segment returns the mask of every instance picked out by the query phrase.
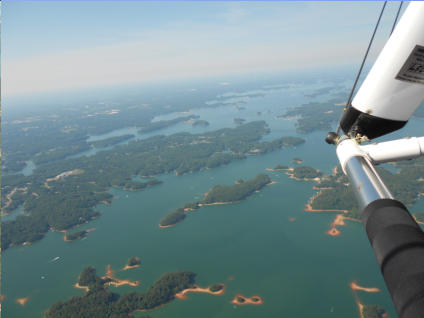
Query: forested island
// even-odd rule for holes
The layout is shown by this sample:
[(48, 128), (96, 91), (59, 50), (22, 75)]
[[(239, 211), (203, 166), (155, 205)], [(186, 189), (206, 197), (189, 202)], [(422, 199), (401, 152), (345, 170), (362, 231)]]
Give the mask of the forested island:
[(134, 256), (130, 258), (127, 263), (123, 269), (124, 270), (126, 270), (140, 267), (141, 261), (142, 260), (138, 257)]
[(320, 171), (309, 166), (301, 166), (293, 169), (286, 173), (288, 174), (294, 178), (300, 180), (311, 180), (316, 178), (320, 178), (323, 174)]
[(159, 226), (164, 228), (172, 226), (184, 220), (186, 216), (186, 211), (196, 210), (203, 206), (238, 202), (244, 199), (263, 188), (265, 186), (271, 183), (271, 180), (269, 176), (265, 174), (260, 174), (248, 181), (238, 180), (236, 184), (232, 185), (216, 185), (208, 192), (202, 200), (197, 202), (187, 203), (183, 208), (179, 208), (175, 210), (170, 214), (166, 216), (160, 221)]
[(266, 168), (267, 171), (272, 171), (276, 172), (277, 171), (281, 171), (292, 170), (292, 168), (289, 168), (289, 167), (285, 165), (278, 164), (273, 168)]
[[(249, 155), (256, 155), (303, 143), (303, 139), (295, 137), (283, 137), (270, 141), (258, 141), (270, 131), (265, 121), (255, 121), (233, 128), (225, 128), (201, 134), (179, 133), (168, 136), (160, 135), (132, 141), (124, 145), (119, 145), (110, 150), (99, 152), (92, 156), (68, 159), (38, 167), (29, 177), (20, 174), (3, 176), (2, 202), (11, 201), (4, 209), (4, 213), (9, 213), (22, 204), (27, 215), (21, 215), (13, 220), (4, 222), (1, 235), (2, 248), (6, 249), (10, 246), (34, 242), (43, 238), (49, 230), (59, 231), (68, 230), (77, 225), (85, 223), (101, 215), (95, 208), (100, 203), (110, 204), (112, 197), (108, 190), (113, 187), (136, 191), (159, 185), (162, 182), (153, 178), (144, 182), (134, 181), (134, 177), (152, 177), (167, 173), (174, 173), (178, 175), (195, 172), (205, 168), (210, 169), (224, 165), (236, 160), (244, 159)], [(71, 174), (72, 170), (81, 172)], [(58, 177), (67, 174), (66, 178)]]
[(208, 121), (204, 120), (195, 120), (192, 124), (193, 127), (206, 127), (210, 125), (210, 123)]
[(98, 276), (94, 267), (87, 267), (81, 273), (78, 279), (78, 285), (84, 287), (88, 290), (84, 296), (74, 296), (64, 302), (57, 302), (47, 309), (44, 315), (45, 318), (103, 318), (108, 317), (115, 318), (134, 317), (134, 312), (151, 310), (165, 304), (174, 299), (176, 294), (186, 289), (194, 287), (196, 274), (189, 271), (179, 271), (171, 273), (166, 273), (150, 286), (145, 293), (136, 292), (132, 292), (121, 295), (109, 291), (107, 287), (108, 280)]

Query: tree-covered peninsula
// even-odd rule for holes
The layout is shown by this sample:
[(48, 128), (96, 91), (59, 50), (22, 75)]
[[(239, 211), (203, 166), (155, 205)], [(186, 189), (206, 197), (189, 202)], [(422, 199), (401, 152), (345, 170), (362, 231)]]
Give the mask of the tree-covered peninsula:
[[(353, 191), (350, 187), (348, 178), (343, 173), (340, 167), (336, 167), (332, 175), (322, 175), (318, 183), (314, 187), (321, 191), (313, 199), (310, 203), (311, 208), (317, 210), (346, 210), (345, 216), (360, 219), (361, 214)], [(420, 194), (424, 192), (424, 184), (422, 180), (424, 177), (424, 159), (420, 158), (409, 162), (397, 164), (398, 169), (397, 173), (393, 173), (383, 167), (379, 167), (376, 169), (396, 199), (402, 202), (406, 205), (411, 205), (419, 198)], [(417, 220), (421, 220), (421, 215), (417, 214)]]
[(151, 285), (145, 293), (136, 292), (132, 292), (121, 295), (112, 292), (108, 290), (107, 285), (108, 279), (101, 278), (96, 273), (96, 269), (92, 267), (87, 267), (81, 273), (78, 279), (78, 286), (88, 288), (87, 293), (83, 296), (74, 296), (64, 302), (60, 301), (52, 305), (44, 314), (44, 318), (104, 318), (108, 317), (113, 318), (122, 318), (133, 317), (134, 311), (146, 311), (151, 310), (174, 299), (175, 295), (185, 289), (194, 287), (195, 279), (195, 273), (188, 271), (179, 271), (171, 273), (165, 273), (156, 281)]
[[(270, 131), (265, 121), (255, 121), (233, 128), (225, 128), (201, 134), (179, 133), (168, 136), (159, 135), (144, 139), (131, 141), (127, 144), (116, 146), (110, 150), (99, 152), (92, 156), (68, 159), (37, 167), (31, 176), (15, 175), (4, 176), (2, 180), (2, 202), (9, 202), (4, 212), (11, 212), (15, 208), (23, 204), (26, 215), (19, 216), (13, 220), (2, 223), (1, 241), (3, 249), (16, 245), (34, 242), (41, 239), (50, 230), (67, 230), (77, 225), (85, 223), (101, 215), (95, 208), (100, 203), (110, 203), (112, 199), (109, 189), (113, 187), (136, 191), (159, 185), (161, 181), (154, 179), (142, 182), (135, 181), (134, 177), (151, 177), (167, 173), (184, 174), (198, 171), (205, 168), (211, 169), (251, 155), (256, 155), (303, 143), (303, 139), (295, 137), (282, 137), (269, 142), (259, 140)], [(81, 173), (70, 173), (77, 170)]]
[(209, 191), (201, 201), (188, 203), (182, 208), (178, 208), (161, 220), (159, 224), (160, 227), (170, 227), (184, 220), (186, 216), (186, 211), (195, 210), (203, 206), (218, 204), (233, 203), (245, 199), (251, 195), (256, 191), (258, 191), (272, 182), (269, 176), (265, 174), (260, 174), (248, 181), (240, 180), (234, 185), (216, 185)]

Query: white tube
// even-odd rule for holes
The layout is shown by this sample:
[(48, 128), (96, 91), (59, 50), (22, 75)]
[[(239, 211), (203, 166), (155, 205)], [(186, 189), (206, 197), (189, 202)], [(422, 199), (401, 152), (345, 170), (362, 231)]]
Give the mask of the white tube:
[(424, 2), (411, 2), (402, 17), (366, 78), (352, 102), (352, 106), (363, 113), (386, 119), (400, 121), (407, 121), (424, 99)]
[(360, 146), (361, 151), (365, 152), (368, 156), (375, 164), (380, 163), (395, 161), (406, 160), (416, 158), (424, 154), (424, 137), (415, 137), (409, 138), (401, 139), (375, 144)]

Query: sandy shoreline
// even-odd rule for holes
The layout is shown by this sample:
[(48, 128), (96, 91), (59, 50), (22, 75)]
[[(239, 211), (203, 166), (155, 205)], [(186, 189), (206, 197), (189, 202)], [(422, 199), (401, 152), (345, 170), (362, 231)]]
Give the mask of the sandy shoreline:
[(28, 297), (21, 298), (17, 298), (16, 300), (16, 304), (17, 303), (22, 306), (25, 306), (29, 299), (29, 295)]
[(83, 291), (87, 292), (89, 291), (89, 287), (87, 286), (83, 286), (79, 285), (78, 281), (77, 283), (76, 283), (72, 286), (75, 288), (85, 290)]
[(107, 284), (110, 286), (110, 285), (114, 285), (116, 287), (127, 285), (135, 287), (140, 285), (140, 282), (138, 281), (132, 281), (124, 279), (119, 279), (114, 276), (115, 272), (116, 271), (112, 270), (111, 265), (107, 265), (106, 274), (106, 275), (100, 278), (104, 279), (108, 279), (112, 280), (106, 283)]
[(122, 272), (123, 271), (131, 269), (139, 268), (140, 266), (140, 264), (135, 264), (137, 265), (126, 265), (122, 268)]
[[(357, 304), (359, 314), (360, 318), (365, 318), (363, 313), (365, 305), (360, 301), (357, 291), (362, 291), (370, 293), (374, 293), (381, 292), (380, 288), (374, 287), (365, 287), (358, 285), (356, 281), (352, 281), (349, 285), (354, 295), (356, 304)], [(383, 316), (383, 317), (387, 317), (388, 315), (386, 312)]]
[(353, 290), (358, 290), (370, 293), (377, 293), (382, 291), (379, 288), (375, 287), (365, 287), (358, 285), (356, 281), (354, 281), (350, 283), (350, 288)]
[(180, 292), (176, 294), (175, 293), (175, 298), (183, 300), (188, 298), (187, 297), (186, 294), (191, 292), (194, 293), (207, 293), (213, 295), (220, 295), (224, 294), (225, 290), (225, 285), (222, 283), (221, 282), (222, 289), (215, 291), (216, 292), (210, 290), (210, 286), (203, 288), (199, 286), (196, 285), (192, 288), (185, 289)]

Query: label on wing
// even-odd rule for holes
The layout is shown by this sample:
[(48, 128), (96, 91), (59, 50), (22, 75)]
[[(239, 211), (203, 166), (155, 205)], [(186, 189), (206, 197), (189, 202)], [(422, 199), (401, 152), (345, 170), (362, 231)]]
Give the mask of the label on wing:
[(424, 84), (424, 46), (416, 45), (406, 61), (397, 75), (396, 79), (415, 83)]

